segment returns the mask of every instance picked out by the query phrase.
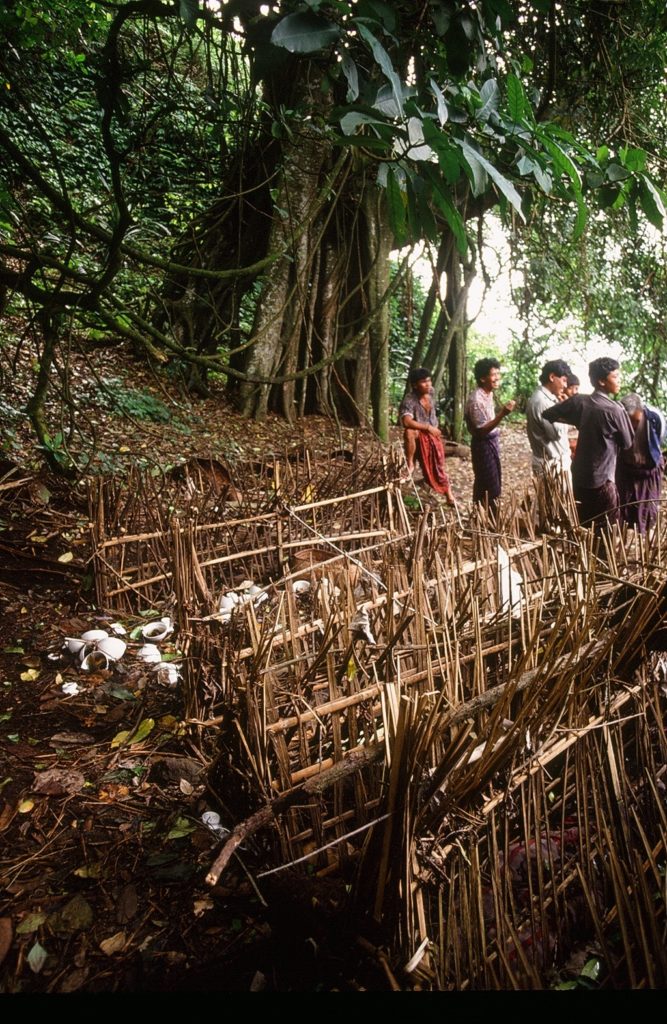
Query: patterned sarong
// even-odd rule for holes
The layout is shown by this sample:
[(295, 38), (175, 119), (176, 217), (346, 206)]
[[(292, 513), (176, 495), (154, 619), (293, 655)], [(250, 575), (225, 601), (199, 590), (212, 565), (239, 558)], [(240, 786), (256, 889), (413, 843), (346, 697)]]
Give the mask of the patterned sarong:
[(499, 439), (497, 434), (472, 437), (471, 446), (472, 465), (474, 474), (473, 501), (483, 503), (487, 501), (489, 505), (495, 503), (501, 492), (501, 471)]
[(443, 444), (440, 438), (422, 431), (416, 433), (417, 443), (417, 457), (421, 465), (426, 483), (434, 490), (441, 494), (447, 494), (450, 489), (449, 479), (445, 469), (445, 453)]

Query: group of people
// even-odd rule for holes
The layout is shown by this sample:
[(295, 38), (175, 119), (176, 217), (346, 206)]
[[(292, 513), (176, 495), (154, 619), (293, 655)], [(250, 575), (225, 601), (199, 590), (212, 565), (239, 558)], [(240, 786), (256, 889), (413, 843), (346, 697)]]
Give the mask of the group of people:
[[(597, 531), (620, 520), (644, 534), (656, 519), (664, 467), (662, 447), (667, 435), (666, 417), (632, 393), (615, 400), (620, 390), (620, 367), (618, 361), (604, 356), (588, 364), (592, 394), (579, 394), (579, 382), (566, 362), (558, 358), (544, 363), (538, 385), (526, 404), (526, 427), (532, 455), (532, 468), (538, 487), (547, 475), (571, 482), (581, 525), (593, 525)], [(474, 477), (473, 501), (485, 504), (495, 513), (502, 489), (499, 423), (517, 407), (513, 399), (496, 408), (494, 396), (501, 382), (501, 366), (495, 358), (478, 359), (474, 367), (475, 386), (465, 405), (465, 420), (471, 435), (471, 452)], [(443, 439), (438, 426), (430, 370), (422, 367), (409, 373), (410, 390), (400, 406), (399, 418), (404, 431), (407, 472), (412, 474), (416, 458), (421, 464), (426, 482), (452, 505), (455, 501), (445, 467)], [(573, 459), (569, 427), (578, 431)]]

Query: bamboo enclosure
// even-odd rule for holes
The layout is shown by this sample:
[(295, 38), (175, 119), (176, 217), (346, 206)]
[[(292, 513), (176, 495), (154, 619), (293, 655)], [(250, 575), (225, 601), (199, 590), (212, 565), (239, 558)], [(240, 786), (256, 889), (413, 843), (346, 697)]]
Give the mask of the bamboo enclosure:
[[(558, 494), (557, 532), (537, 534), (545, 493), (514, 497), (493, 525), (482, 509), (463, 523), (439, 510), (408, 514), (391, 461), (379, 455), (363, 462), (356, 451), (315, 466), (305, 453), (259, 465), (234, 504), (196, 488), (188, 493), (138, 476), (127, 489), (101, 484), (90, 494), (96, 588), (101, 605), (118, 613), (149, 605), (173, 610), (185, 659), (184, 708), (194, 742), (211, 764), (210, 780), (235, 828), (208, 875), (215, 885), (241, 840), (261, 834), (263, 869), (354, 875), (354, 914), (385, 934), (397, 986), (441, 988), (545, 988), (558, 966), (587, 945), (603, 957), (610, 987), (649, 987), (665, 984), (665, 681), (667, 661), (659, 655), (667, 568), (663, 520), (649, 538), (616, 532), (596, 546), (590, 532), (567, 527), (567, 495)], [(251, 579), (262, 591), (262, 600), (243, 603), (227, 619), (219, 613), (219, 596)]]

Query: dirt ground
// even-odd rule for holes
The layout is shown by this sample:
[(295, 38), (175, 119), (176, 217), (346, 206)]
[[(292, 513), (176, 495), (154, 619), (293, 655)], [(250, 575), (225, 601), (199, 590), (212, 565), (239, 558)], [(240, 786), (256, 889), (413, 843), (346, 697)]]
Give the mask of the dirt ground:
[[(219, 837), (201, 818), (216, 806), (201, 760), (181, 724), (183, 710), (178, 686), (158, 684), (147, 666), (80, 672), (78, 657), (62, 646), (90, 628), (110, 627), (110, 619), (95, 607), (87, 562), (88, 515), (83, 488), (62, 484), (37, 466), (25, 422), (13, 417), (0, 482), (0, 578), (0, 991), (7, 993), (63, 993), (385, 989), (388, 983), (376, 960), (357, 946), (340, 918), (345, 895), (345, 880), (322, 882), (316, 888), (268, 878), (259, 891), (251, 870), (257, 851), (245, 850), (214, 890), (203, 881), (219, 847)], [(100, 407), (88, 406), (103, 457), (117, 473), (139, 457), (162, 464), (193, 454), (233, 459), (238, 467), (258, 453), (305, 443), (316, 453), (355, 443), (354, 432), (318, 418), (290, 426), (276, 419), (252, 425), (233, 416), (219, 393), (191, 406), (176, 389), (167, 395), (146, 370), (132, 367), (132, 386), (160, 396), (177, 415), (179, 426), (123, 420)], [(529, 482), (529, 451), (521, 425), (503, 427), (503, 462), (506, 485), (514, 489)], [(451, 458), (447, 466), (464, 516), (472, 488), (472, 468), (466, 458)], [(146, 619), (122, 620), (122, 627), (135, 636)], [(177, 640), (162, 649), (178, 664)], [(118, 373), (117, 359), (110, 354), (106, 373)], [(25, 386), (18, 378), (14, 400), (20, 404)], [(393, 442), (400, 445), (400, 430), (393, 428)]]

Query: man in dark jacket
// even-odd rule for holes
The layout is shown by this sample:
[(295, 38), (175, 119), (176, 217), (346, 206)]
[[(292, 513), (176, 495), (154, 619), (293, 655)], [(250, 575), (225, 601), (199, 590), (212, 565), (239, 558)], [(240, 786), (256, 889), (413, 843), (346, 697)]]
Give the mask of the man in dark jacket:
[(574, 426), (580, 431), (572, 467), (573, 487), (581, 524), (593, 524), (596, 530), (619, 521), (619, 498), (615, 479), (618, 454), (632, 447), (634, 436), (632, 425), (625, 409), (613, 399), (620, 389), (620, 367), (617, 361), (608, 357), (602, 357), (589, 363), (589, 379), (595, 390), (591, 395), (578, 394), (544, 411), (543, 418), (550, 422), (563, 422)]

